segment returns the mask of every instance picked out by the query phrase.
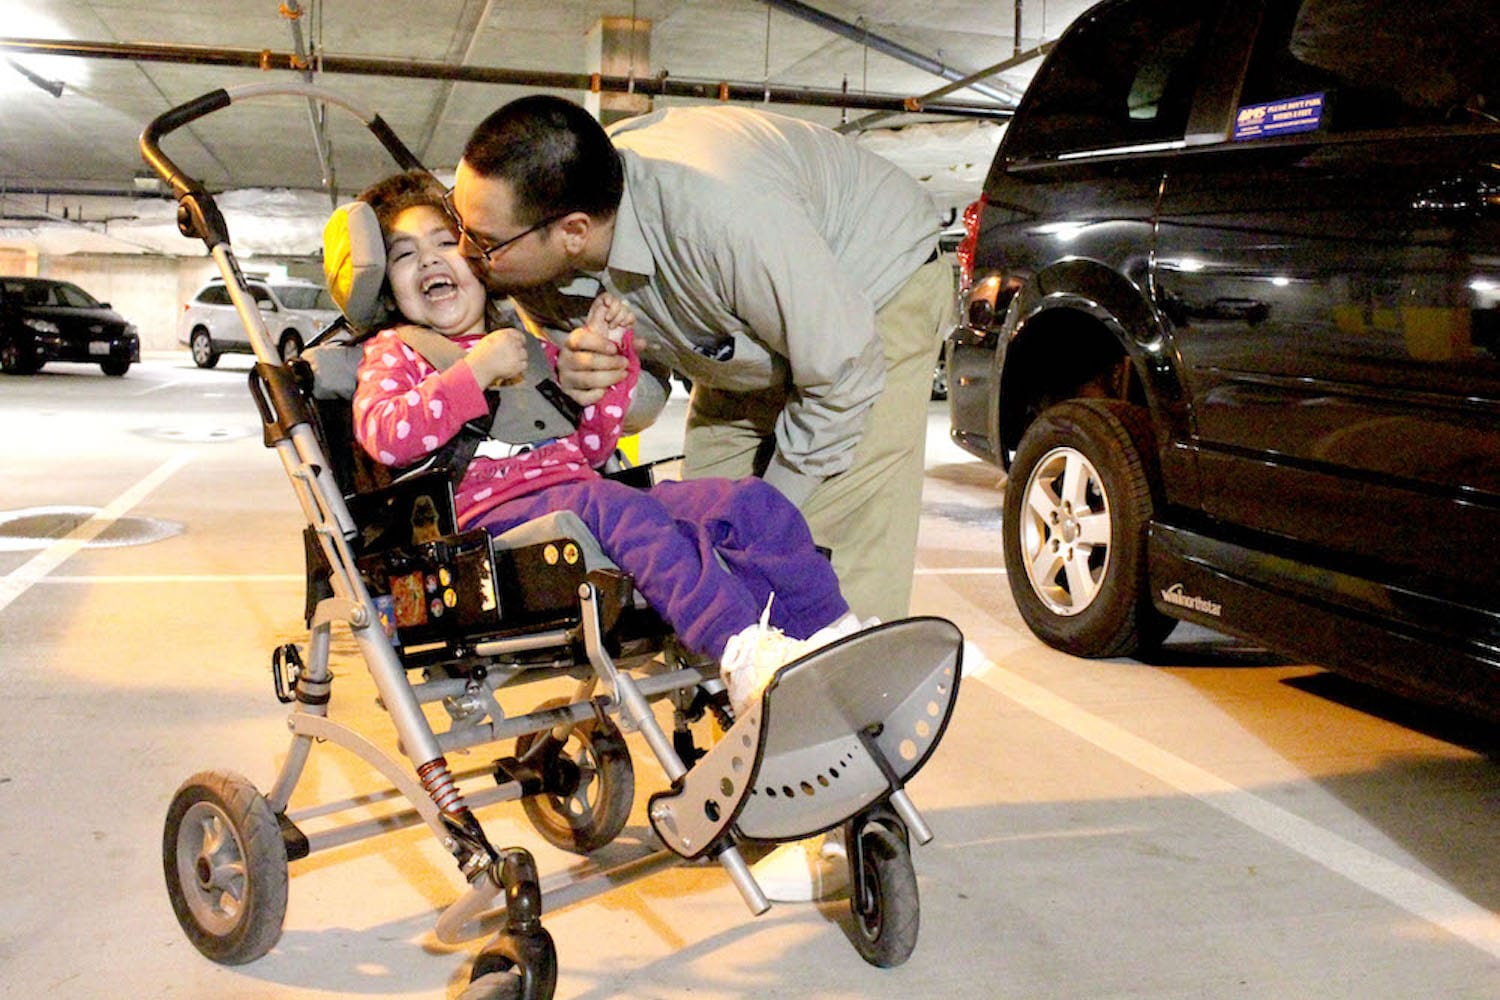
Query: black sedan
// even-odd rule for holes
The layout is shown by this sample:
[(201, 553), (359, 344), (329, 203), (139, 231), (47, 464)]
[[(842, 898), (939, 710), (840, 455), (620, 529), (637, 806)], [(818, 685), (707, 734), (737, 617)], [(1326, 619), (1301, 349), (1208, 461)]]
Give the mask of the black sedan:
[(98, 363), (105, 375), (123, 376), (140, 357), (138, 329), (109, 307), (75, 285), (67, 282), (40, 278), (0, 277), (0, 370), (10, 375), (30, 375), (50, 361)]

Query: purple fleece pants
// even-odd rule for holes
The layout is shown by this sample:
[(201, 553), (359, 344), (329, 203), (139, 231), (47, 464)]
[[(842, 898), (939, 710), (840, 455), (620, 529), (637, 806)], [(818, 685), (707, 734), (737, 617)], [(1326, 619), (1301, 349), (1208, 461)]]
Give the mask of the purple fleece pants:
[(603, 478), (551, 487), (505, 503), (487, 512), (480, 523), (493, 535), (559, 509), (574, 511), (590, 529), (605, 554), (634, 577), (637, 588), (692, 651), (719, 658), (729, 637), (757, 622), (771, 592), (775, 594), (769, 622), (795, 638), (805, 638), (849, 611), (829, 560), (816, 550), (809, 528), (798, 509), (773, 487), (758, 479), (706, 479), (661, 483), (646, 492)]

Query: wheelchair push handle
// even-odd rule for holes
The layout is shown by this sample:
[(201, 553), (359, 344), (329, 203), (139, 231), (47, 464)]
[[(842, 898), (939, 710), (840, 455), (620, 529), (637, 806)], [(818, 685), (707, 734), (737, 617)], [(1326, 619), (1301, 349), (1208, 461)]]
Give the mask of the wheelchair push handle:
[(276, 96), (300, 96), (339, 107), (359, 118), (403, 170), (421, 170), (425, 167), (379, 116), (362, 108), (336, 92), (311, 84), (290, 83), (253, 84), (211, 91), (162, 113), (148, 123), (140, 136), (139, 145), (144, 161), (173, 191), (178, 201), (178, 227), (185, 237), (202, 239), (211, 253), (216, 246), (229, 243), (227, 227), (216, 203), (200, 181), (190, 177), (161, 149), (161, 138), (185, 125), (205, 117), (237, 101)]

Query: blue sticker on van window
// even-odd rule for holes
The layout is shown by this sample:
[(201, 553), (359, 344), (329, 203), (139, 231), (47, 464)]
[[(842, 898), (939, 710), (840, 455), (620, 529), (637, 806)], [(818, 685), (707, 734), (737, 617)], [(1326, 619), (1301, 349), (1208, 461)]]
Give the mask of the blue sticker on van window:
[(1319, 128), (1324, 107), (1324, 92), (1239, 108), (1232, 135), (1235, 141), (1254, 139), (1315, 130)]

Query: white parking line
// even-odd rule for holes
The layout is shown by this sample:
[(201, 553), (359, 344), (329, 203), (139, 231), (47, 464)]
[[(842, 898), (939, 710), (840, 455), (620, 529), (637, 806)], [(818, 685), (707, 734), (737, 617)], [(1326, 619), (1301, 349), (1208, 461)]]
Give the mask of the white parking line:
[(33, 585), (47, 576), (51, 571), (86, 545), (132, 508), (153, 490), (192, 459), (194, 452), (185, 452), (168, 460), (67, 535), (56, 541), (0, 580), (0, 611), (5, 608)]
[(937, 568), (919, 568), (914, 571), (916, 576), (970, 575), (1007, 575), (1007, 570), (1002, 567), (959, 567)]
[(141, 584), (155, 584), (284, 583), (305, 583), (305, 576), (297, 574), (157, 574), (153, 575), (124, 575), (72, 576), (52, 575), (35, 582), (48, 585)]
[(995, 666), (974, 679), (1130, 765), (1345, 878), (1411, 914), (1438, 927), (1494, 957), (1500, 958), (1500, 917), (1434, 879), (1396, 863), (1238, 787), (1095, 715), (1003, 667)]
[(184, 380), (179, 379), (157, 383), (134, 394), (138, 397), (142, 396), (184, 384)]

